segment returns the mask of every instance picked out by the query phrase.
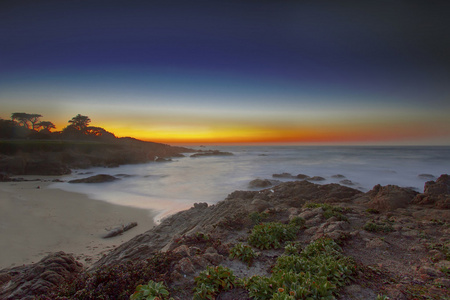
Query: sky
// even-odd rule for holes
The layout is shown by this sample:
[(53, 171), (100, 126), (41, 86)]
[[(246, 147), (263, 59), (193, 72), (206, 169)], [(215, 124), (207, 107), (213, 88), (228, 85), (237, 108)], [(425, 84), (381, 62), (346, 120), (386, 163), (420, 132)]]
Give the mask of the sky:
[(39, 113), (44, 121), (52, 121), (59, 131), (68, 125), (67, 121), (77, 114), (90, 116), (92, 126), (102, 127), (120, 137), (130, 136), (145, 140), (174, 144), (200, 143), (205, 144), (233, 143), (450, 145), (450, 1), (197, 1), (96, 1), (22, 1), (2, 0), (0, 4), (0, 117), (8, 120), (13, 112)]

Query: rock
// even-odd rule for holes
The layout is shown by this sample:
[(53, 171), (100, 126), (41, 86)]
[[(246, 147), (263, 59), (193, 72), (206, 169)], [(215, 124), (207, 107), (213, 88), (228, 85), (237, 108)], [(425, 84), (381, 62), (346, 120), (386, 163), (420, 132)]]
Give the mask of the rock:
[(62, 252), (58, 252), (49, 255), (36, 264), (27, 265), (13, 268), (1, 271), (5, 274), (1, 276), (4, 282), (3, 289), (0, 289), (0, 299), (33, 299), (37, 296), (42, 294), (61, 283), (72, 276), (82, 271), (82, 265), (74, 259), (72, 255)]
[(394, 210), (394, 209), (407, 207), (418, 193), (410, 189), (400, 187), (393, 185), (382, 186), (377, 184), (372, 190), (367, 193), (370, 200), (367, 204), (369, 208), (376, 209), (380, 211)]
[(418, 178), (425, 179), (435, 179), (436, 177), (434, 175), (430, 174), (420, 174), (419, 173)]
[(308, 178), (308, 180), (313, 181), (324, 181), (325, 179), (324, 177), (318, 176), (315, 176)]
[(13, 180), (8, 176), (9, 175), (4, 174), (0, 174), (0, 182), (8, 182)]
[(192, 262), (188, 257), (184, 257), (179, 261), (175, 267), (175, 270), (178, 271), (183, 274), (191, 274), (195, 272), (195, 270), (194, 266)]
[(248, 186), (250, 187), (248, 188), (264, 188), (272, 186), (272, 182), (270, 180), (266, 179), (255, 179), (251, 181)]
[(345, 176), (341, 174), (337, 174), (335, 175), (330, 176), (333, 178), (341, 179), (345, 178)]
[(100, 175), (96, 175), (81, 179), (71, 180), (70, 179), (69, 183), (98, 183), (111, 182), (120, 179), (113, 176), (105, 174), (98, 174)]
[(426, 181), (424, 188), (424, 193), (416, 196), (413, 201), (413, 203), (421, 205), (427, 205), (442, 209), (450, 209), (450, 176), (446, 174), (442, 174), (436, 181)]
[(350, 180), (346, 179), (345, 180), (341, 180), (339, 183), (346, 185), (350, 185), (351, 186), (355, 184)]
[(207, 151), (202, 151), (191, 155), (190, 157), (195, 157), (212, 156), (230, 156), (234, 155), (233, 153), (229, 152), (224, 152), (216, 150), (205, 150)]
[(306, 180), (310, 178), (308, 175), (303, 174), (299, 174), (295, 176), (295, 178), (303, 180)]
[(294, 176), (292, 174), (288, 173), (282, 173), (278, 174), (273, 174), (272, 177), (277, 178), (294, 178)]

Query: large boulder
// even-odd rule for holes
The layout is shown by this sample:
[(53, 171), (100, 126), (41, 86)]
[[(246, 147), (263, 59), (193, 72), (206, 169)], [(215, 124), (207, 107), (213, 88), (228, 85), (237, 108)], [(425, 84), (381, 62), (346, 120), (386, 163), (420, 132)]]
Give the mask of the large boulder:
[(35, 299), (35, 296), (46, 293), (50, 289), (60, 284), (83, 270), (82, 265), (74, 259), (72, 255), (62, 252), (58, 252), (49, 255), (37, 263), (8, 269), (0, 270), (0, 299)]
[(376, 185), (372, 190), (367, 193), (367, 195), (370, 199), (368, 203), (367, 202), (368, 207), (382, 211), (386, 211), (407, 207), (418, 193), (413, 190), (408, 188), (404, 188), (394, 185), (380, 186), (382, 185)]
[(436, 208), (445, 209), (450, 209), (450, 176), (446, 174), (442, 174), (436, 181), (429, 181), (425, 183), (424, 189), (424, 193), (416, 196), (413, 201), (415, 204), (432, 206)]

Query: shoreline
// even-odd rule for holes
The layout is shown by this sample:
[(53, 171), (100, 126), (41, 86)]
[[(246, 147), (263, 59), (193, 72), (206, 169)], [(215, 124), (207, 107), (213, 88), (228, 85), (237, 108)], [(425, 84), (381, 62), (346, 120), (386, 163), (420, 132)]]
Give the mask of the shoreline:
[[(36, 262), (50, 253), (60, 251), (73, 254), (77, 260), (88, 266), (95, 262), (105, 254), (132, 238), (150, 229), (155, 226), (154, 219), (158, 212), (112, 204), (104, 201), (91, 199), (87, 195), (48, 187), (57, 176), (21, 176), (27, 180), (40, 179), (36, 181), (8, 182), (0, 182), (0, 191), (2, 196), (0, 202), (0, 241), (2, 252), (0, 259), (0, 269), (13, 267)], [(111, 229), (132, 222), (137, 222), (138, 226), (118, 236), (106, 239), (101, 238), (109, 231), (105, 229)]]

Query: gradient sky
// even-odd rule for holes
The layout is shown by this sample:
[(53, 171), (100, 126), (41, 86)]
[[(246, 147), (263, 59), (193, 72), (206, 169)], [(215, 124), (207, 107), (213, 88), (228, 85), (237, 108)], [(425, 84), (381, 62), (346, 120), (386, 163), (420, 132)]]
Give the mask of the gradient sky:
[(0, 117), (7, 119), (14, 112), (38, 113), (61, 129), (68, 125), (67, 121), (77, 114), (88, 115), (92, 120), (91, 125), (103, 127), (119, 136), (131, 136), (147, 140), (169, 143), (202, 143), (241, 142), (331, 144), (393, 144), (450, 145), (450, 2), (439, 1), (260, 1), (18, 1), (0, 1)]

